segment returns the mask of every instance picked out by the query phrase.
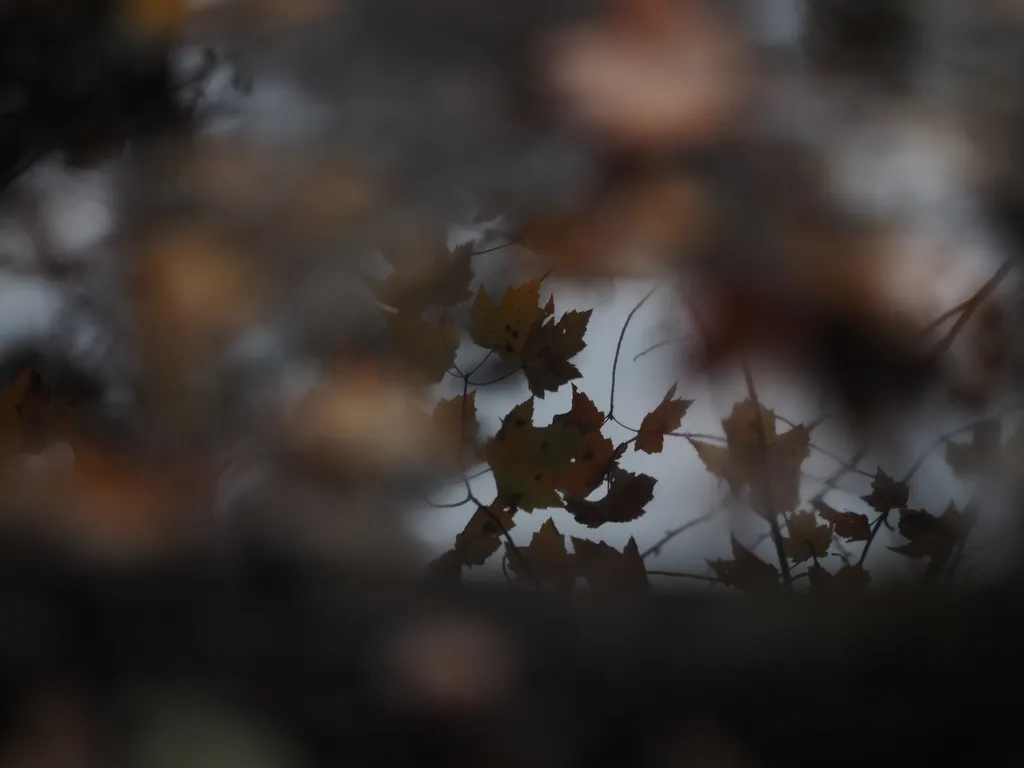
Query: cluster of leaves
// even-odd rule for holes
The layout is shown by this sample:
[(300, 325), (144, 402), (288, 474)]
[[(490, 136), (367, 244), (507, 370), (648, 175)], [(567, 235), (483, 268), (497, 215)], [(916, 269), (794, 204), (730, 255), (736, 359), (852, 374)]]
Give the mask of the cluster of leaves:
[[(910, 507), (910, 482), (916, 468), (899, 480), (879, 468), (870, 474), (850, 462), (815, 497), (803, 499), (804, 464), (812, 452), (812, 426), (787, 423), (759, 401), (752, 379), (748, 379), (749, 393), (722, 422), (722, 437), (717, 440), (678, 431), (693, 401), (679, 397), (675, 384), (634, 430), (604, 411), (574, 382), (582, 377), (572, 360), (583, 348), (590, 312), (570, 311), (556, 319), (554, 298), (542, 299), (540, 279), (508, 287), (498, 302), (483, 287), (473, 290), (472, 252), (464, 248), (452, 255), (439, 246), (430, 280), (418, 282), (398, 270), (376, 288), (398, 347), (417, 347), (420, 353), (410, 355), (431, 383), (449, 374), (463, 381), (463, 394), (438, 401), (431, 418), (437, 432), (456, 435), (457, 470), (464, 473), (481, 463), (493, 474), (495, 496), (489, 503), (474, 496), (467, 478), (465, 503), (477, 508), (451, 549), (433, 562), (432, 573), (447, 580), (459, 580), (465, 569), (481, 566), (500, 551), (506, 576), (517, 584), (570, 589), (582, 579), (592, 588), (648, 589), (647, 557), (661, 548), (657, 545), (642, 553), (633, 537), (621, 551), (603, 542), (571, 537), (571, 552), (554, 516), (548, 519), (525, 545), (516, 545), (512, 534), (519, 514), (554, 508), (589, 529), (634, 522), (643, 516), (655, 495), (657, 478), (619, 466), (628, 449), (654, 455), (664, 450), (666, 436), (686, 438), (710, 474), (718, 478), (733, 501), (743, 504), (768, 523), (777, 562), (762, 557), (733, 537), (731, 558), (709, 561), (709, 574), (692, 576), (750, 593), (794, 589), (794, 581), (806, 577), (811, 594), (857, 594), (871, 582), (864, 561), (883, 527), (906, 540), (889, 548), (902, 556), (925, 561), (925, 582), (956, 567), (975, 518), (972, 509), (960, 511), (952, 504), (940, 515)], [(466, 332), (471, 342), (523, 374), (532, 396), (508, 411), (496, 433), (483, 439), (477, 417), (477, 389), (488, 384), (455, 367), (460, 335), (451, 308), (469, 302)], [(975, 425), (973, 443), (947, 443), (947, 461), (965, 480), (991, 466), (993, 455), (1016, 444), (1013, 439), (1003, 447), (999, 421), (986, 420)], [(840, 477), (853, 471), (871, 478), (871, 492), (860, 499), (867, 512), (835, 508), (824, 499)], [(571, 407), (545, 424), (535, 422), (534, 401), (571, 383)], [(602, 430), (612, 421), (634, 434), (618, 444)], [(825, 567), (832, 556), (843, 561), (838, 569)]]

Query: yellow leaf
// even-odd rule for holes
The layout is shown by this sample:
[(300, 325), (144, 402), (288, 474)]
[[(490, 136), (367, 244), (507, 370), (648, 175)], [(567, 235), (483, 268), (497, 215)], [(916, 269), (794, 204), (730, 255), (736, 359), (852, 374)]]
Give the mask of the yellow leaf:
[(479, 566), (484, 564), (488, 558), (498, 550), (504, 533), (512, 529), (515, 523), (510, 512), (499, 504), (492, 504), (489, 510), (479, 507), (455, 541), (455, 551), (459, 553), (462, 564), (466, 566)]
[(814, 558), (825, 557), (831, 545), (833, 534), (833, 527), (828, 525), (819, 525), (816, 516), (810, 512), (798, 512), (790, 516), (788, 523), (789, 536), (783, 538), (783, 545), (786, 556), (798, 563)]

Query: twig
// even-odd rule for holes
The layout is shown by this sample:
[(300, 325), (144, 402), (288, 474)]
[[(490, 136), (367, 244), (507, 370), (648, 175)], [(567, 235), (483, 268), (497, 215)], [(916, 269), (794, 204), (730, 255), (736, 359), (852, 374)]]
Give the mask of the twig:
[(760, 482), (764, 495), (766, 507), (765, 512), (768, 518), (772, 538), (780, 565), (783, 585), (788, 591), (792, 591), (793, 587), (789, 565), (784, 549), (781, 530), (778, 522), (775, 508), (772, 498), (767, 469), (768, 461), (768, 445), (763, 422), (762, 411), (751, 370), (748, 364), (744, 362), (741, 366), (746, 383), (749, 397), (754, 409), (755, 427), (759, 445), (761, 464), (761, 473)]
[(666, 531), (663, 537), (654, 544), (641, 553), (641, 558), (645, 559), (650, 556), (660, 554), (661, 549), (672, 540), (683, 533), (703, 523), (709, 522), (716, 515), (717, 508), (699, 517), (689, 521), (675, 528)]
[(614, 414), (614, 409), (617, 369), (624, 337), (630, 323), (635, 315), (639, 310), (653, 295), (657, 291), (659, 286), (657, 285), (645, 294), (630, 311), (622, 326), (616, 346), (612, 369), (611, 382), (611, 388), (609, 400), (609, 407), (607, 419), (611, 419)]
[(687, 335), (671, 339), (664, 340), (653, 345), (645, 349), (633, 357), (632, 361), (635, 362), (639, 359), (656, 350), (669, 345), (680, 343), (686, 340), (691, 336), (688, 333)]
[(1010, 272), (1015, 262), (1007, 259), (1000, 267), (994, 275), (969, 299), (965, 302), (960, 310), (960, 315), (950, 330), (932, 349), (931, 354), (936, 358), (946, 353), (950, 348), (961, 331), (975, 313), (984, 303)]

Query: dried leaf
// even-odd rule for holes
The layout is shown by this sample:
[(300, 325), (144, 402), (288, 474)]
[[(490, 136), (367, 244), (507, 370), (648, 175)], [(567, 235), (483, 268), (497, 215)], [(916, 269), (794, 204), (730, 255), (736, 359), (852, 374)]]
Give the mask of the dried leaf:
[(878, 467), (872, 483), (872, 493), (861, 498), (877, 511), (884, 513), (894, 509), (904, 509), (909, 501), (909, 488), (906, 483), (894, 480)]
[(459, 332), (457, 326), (446, 318), (436, 321), (425, 320), (414, 315), (388, 312), (384, 315), (399, 355), (415, 370), (422, 373), (427, 382), (434, 383), (439, 382), (454, 363), (459, 344)]
[(538, 321), (531, 330), (522, 354), (524, 362), (523, 370), (531, 391), (535, 396), (544, 397), (545, 392), (555, 392), (566, 383), (581, 377), (579, 370), (568, 361), (582, 351), (586, 345), (583, 340), (592, 311), (569, 311), (557, 321)]
[(798, 507), (802, 464), (809, 454), (810, 433), (806, 427), (799, 425), (780, 435), (776, 431), (774, 411), (760, 408), (762, 432), (757, 429), (757, 410), (751, 401), (747, 399), (735, 405), (729, 418), (722, 422), (727, 442), (725, 449), (697, 441), (691, 441), (705, 465), (711, 472), (727, 481), (735, 493), (747, 486), (751, 491), (751, 505), (763, 516), (771, 509), (776, 515)]
[(374, 286), (374, 292), (380, 302), (401, 312), (416, 315), (433, 306), (450, 307), (467, 300), (473, 296), (470, 286), (473, 276), (471, 261), (471, 250), (466, 247), (458, 249), (451, 255), (443, 241), (436, 244), (425, 258), (413, 259), (400, 263), (387, 279)]
[(591, 589), (598, 591), (620, 591), (648, 593), (650, 589), (645, 565), (635, 541), (631, 536), (622, 553), (603, 542), (594, 543), (580, 538), (572, 537), (572, 541), (577, 574), (586, 580)]
[(458, 553), (462, 565), (471, 567), (483, 565), (489, 557), (499, 549), (504, 533), (512, 529), (515, 525), (511, 512), (499, 504), (492, 504), (490, 509), (478, 508), (461, 533), (456, 537), (454, 551)]
[(577, 431), (584, 437), (579, 456), (573, 458), (568, 466), (555, 478), (555, 486), (568, 495), (584, 498), (594, 491), (604, 480), (614, 463), (614, 451), (612, 441), (601, 434), (600, 430), (604, 423), (604, 414), (598, 410), (591, 400), (573, 386), (572, 408), (568, 413), (555, 415), (552, 424)]
[(533, 326), (554, 312), (553, 301), (543, 309), (539, 306), (540, 281), (532, 280), (519, 286), (506, 289), (500, 304), (495, 304), (483, 287), (478, 290), (472, 307), (469, 330), (472, 339), (477, 345), (496, 351), (504, 361), (514, 365), (521, 365), (524, 361), (522, 353)]
[(672, 432), (679, 428), (685, 414), (694, 401), (681, 399), (675, 399), (676, 385), (672, 385), (656, 409), (647, 414), (641, 423), (634, 447), (636, 451), (643, 451), (650, 454), (660, 453), (663, 449), (665, 434)]
[(564, 535), (559, 532), (552, 519), (548, 519), (533, 536), (528, 547), (518, 547), (519, 556), (512, 552), (507, 552), (510, 570), (521, 578), (552, 585), (565, 589), (571, 588), (575, 579), (572, 557), (567, 552)]
[(512, 409), (503, 420), (498, 432), (485, 446), (483, 455), (492, 468), (499, 498), (505, 503), (528, 511), (543, 507), (562, 507), (562, 501), (556, 489), (556, 480), (580, 454), (584, 439), (578, 430), (555, 424), (545, 427), (537, 427), (532, 424), (534, 402), (532, 398)]
[(430, 419), (430, 428), (438, 444), (437, 449), (442, 455), (450, 457), (458, 465), (458, 456), (462, 454), (463, 464), (471, 463), (475, 460), (469, 448), (475, 444), (479, 429), (476, 413), (475, 390), (464, 396), (460, 395), (450, 399), (442, 399), (438, 402)]
[(966, 536), (973, 521), (971, 517), (960, 513), (951, 503), (941, 517), (936, 517), (922, 510), (901, 510), (898, 529), (900, 534), (908, 540), (907, 544), (889, 548), (896, 552), (914, 559), (926, 557), (939, 564), (946, 563), (958, 542)]
[(730, 542), (734, 559), (709, 561), (709, 564), (723, 584), (748, 592), (771, 592), (779, 589), (779, 572), (774, 566), (763, 561), (740, 544), (733, 535)]
[(642, 516), (645, 512), (645, 507), (653, 498), (653, 490), (657, 482), (655, 478), (642, 474), (634, 474), (615, 466), (609, 473), (609, 490), (605, 497), (597, 501), (589, 501), (579, 498), (566, 497), (565, 508), (575, 517), (576, 521), (588, 527), (595, 528), (609, 522), (618, 523), (629, 522)]
[(787, 526), (789, 535), (783, 538), (783, 545), (786, 556), (798, 563), (814, 558), (825, 557), (832, 543), (833, 530), (831, 526), (818, 524), (816, 516), (810, 512), (797, 512), (790, 516)]
[(833, 524), (835, 533), (847, 541), (865, 541), (870, 537), (871, 529), (869, 521), (866, 515), (852, 512), (841, 512), (818, 500), (813, 506), (823, 519)]

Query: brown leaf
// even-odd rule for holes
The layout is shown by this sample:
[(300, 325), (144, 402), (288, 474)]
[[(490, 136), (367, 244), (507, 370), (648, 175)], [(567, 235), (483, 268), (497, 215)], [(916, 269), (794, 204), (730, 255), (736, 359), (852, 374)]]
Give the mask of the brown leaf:
[(635, 442), (635, 450), (653, 454), (660, 453), (663, 449), (665, 434), (672, 432), (679, 428), (685, 414), (693, 401), (681, 399), (674, 399), (677, 385), (673, 385), (656, 409), (646, 415), (641, 424)]
[(872, 493), (861, 498), (877, 511), (884, 513), (894, 509), (904, 509), (909, 501), (909, 488), (906, 483), (894, 480), (878, 467), (872, 483)]
[(515, 523), (509, 510), (496, 503), (488, 509), (478, 508), (461, 533), (456, 537), (454, 551), (458, 553), (462, 564), (470, 567), (483, 565), (489, 557), (495, 553), (500, 546), (504, 533), (514, 528)]
[(734, 559), (709, 561), (709, 564), (723, 584), (748, 592), (771, 592), (779, 589), (779, 572), (774, 566), (763, 561), (740, 544), (733, 535), (730, 542)]
[(539, 320), (530, 331), (529, 337), (522, 353), (524, 373), (531, 391), (535, 396), (544, 397), (545, 392), (555, 392), (566, 383), (581, 377), (579, 370), (568, 361), (582, 351), (586, 345), (583, 340), (592, 310), (567, 312), (557, 322)]
[(631, 536), (622, 553), (603, 542), (594, 543), (580, 538), (572, 537), (572, 541), (577, 574), (586, 580), (591, 589), (598, 591), (620, 591), (648, 593), (650, 588), (644, 563), (635, 541)]
[(914, 559), (926, 557), (939, 564), (946, 563), (958, 542), (966, 536), (973, 522), (971, 517), (962, 514), (951, 504), (941, 517), (936, 517), (922, 510), (901, 510), (898, 529), (900, 534), (908, 540), (907, 544), (889, 548), (894, 551)]
[(609, 474), (609, 490), (605, 497), (596, 502), (578, 498), (567, 497), (565, 503), (566, 508), (580, 524), (595, 528), (609, 522), (619, 523), (632, 521), (642, 516), (645, 511), (644, 507), (653, 499), (653, 492), (657, 479), (644, 474), (633, 474), (616, 466)]
[(469, 328), (470, 336), (475, 344), (497, 352), (504, 361), (514, 365), (521, 365), (524, 361), (523, 353), (529, 334), (535, 323), (552, 314), (555, 309), (550, 301), (544, 310), (539, 306), (540, 284), (539, 280), (532, 280), (515, 287), (507, 288), (499, 304), (495, 304), (483, 287), (478, 290), (472, 307)]
[(399, 263), (387, 279), (374, 286), (374, 292), (381, 303), (408, 314), (418, 315), (432, 306), (450, 307), (470, 299), (473, 295), (470, 286), (473, 276), (471, 261), (471, 251), (467, 248), (457, 249), (454, 254), (449, 253), (444, 239), (439, 238), (428, 253)]
[(871, 529), (869, 521), (866, 515), (852, 512), (841, 512), (818, 500), (813, 506), (823, 519), (833, 524), (835, 533), (847, 541), (865, 541), (870, 537)]
[(397, 352), (415, 371), (420, 372), (429, 383), (438, 383), (454, 363), (459, 344), (459, 332), (457, 326), (449, 319), (445, 317), (439, 321), (427, 320), (411, 314), (385, 312), (384, 316), (393, 338)]
[(555, 487), (571, 496), (584, 498), (594, 491), (604, 480), (614, 463), (613, 442), (599, 432), (605, 421), (604, 415), (585, 394), (581, 393), (573, 386), (572, 408), (569, 412), (555, 416), (551, 424), (576, 430), (584, 437), (580, 453), (555, 479)]
[(553, 585), (563, 589), (571, 588), (575, 579), (572, 557), (567, 552), (564, 535), (559, 532), (552, 519), (548, 519), (533, 536), (528, 547), (518, 547), (519, 557), (511, 551), (507, 552), (510, 570), (520, 578)]
[(800, 563), (813, 558), (825, 557), (832, 543), (833, 529), (830, 525), (819, 525), (816, 516), (811, 512), (797, 512), (790, 516), (787, 527), (790, 536), (783, 537), (783, 545), (786, 555), (796, 563)]
[(725, 448), (696, 441), (691, 441), (708, 470), (727, 481), (735, 493), (745, 486), (751, 489), (750, 503), (755, 510), (765, 516), (770, 509), (777, 515), (798, 507), (802, 464), (809, 454), (810, 433), (806, 427), (799, 425), (780, 435), (776, 431), (774, 411), (760, 408), (761, 430), (757, 428), (757, 407), (748, 399), (735, 405), (729, 417), (722, 422), (727, 442)]
[(556, 489), (556, 481), (580, 454), (584, 439), (578, 430), (565, 427), (559, 423), (540, 428), (533, 425), (533, 398), (512, 409), (505, 417), (497, 434), (484, 447), (484, 459), (491, 465), (499, 497), (503, 503), (516, 506), (526, 511), (542, 507), (562, 507), (562, 500)]

